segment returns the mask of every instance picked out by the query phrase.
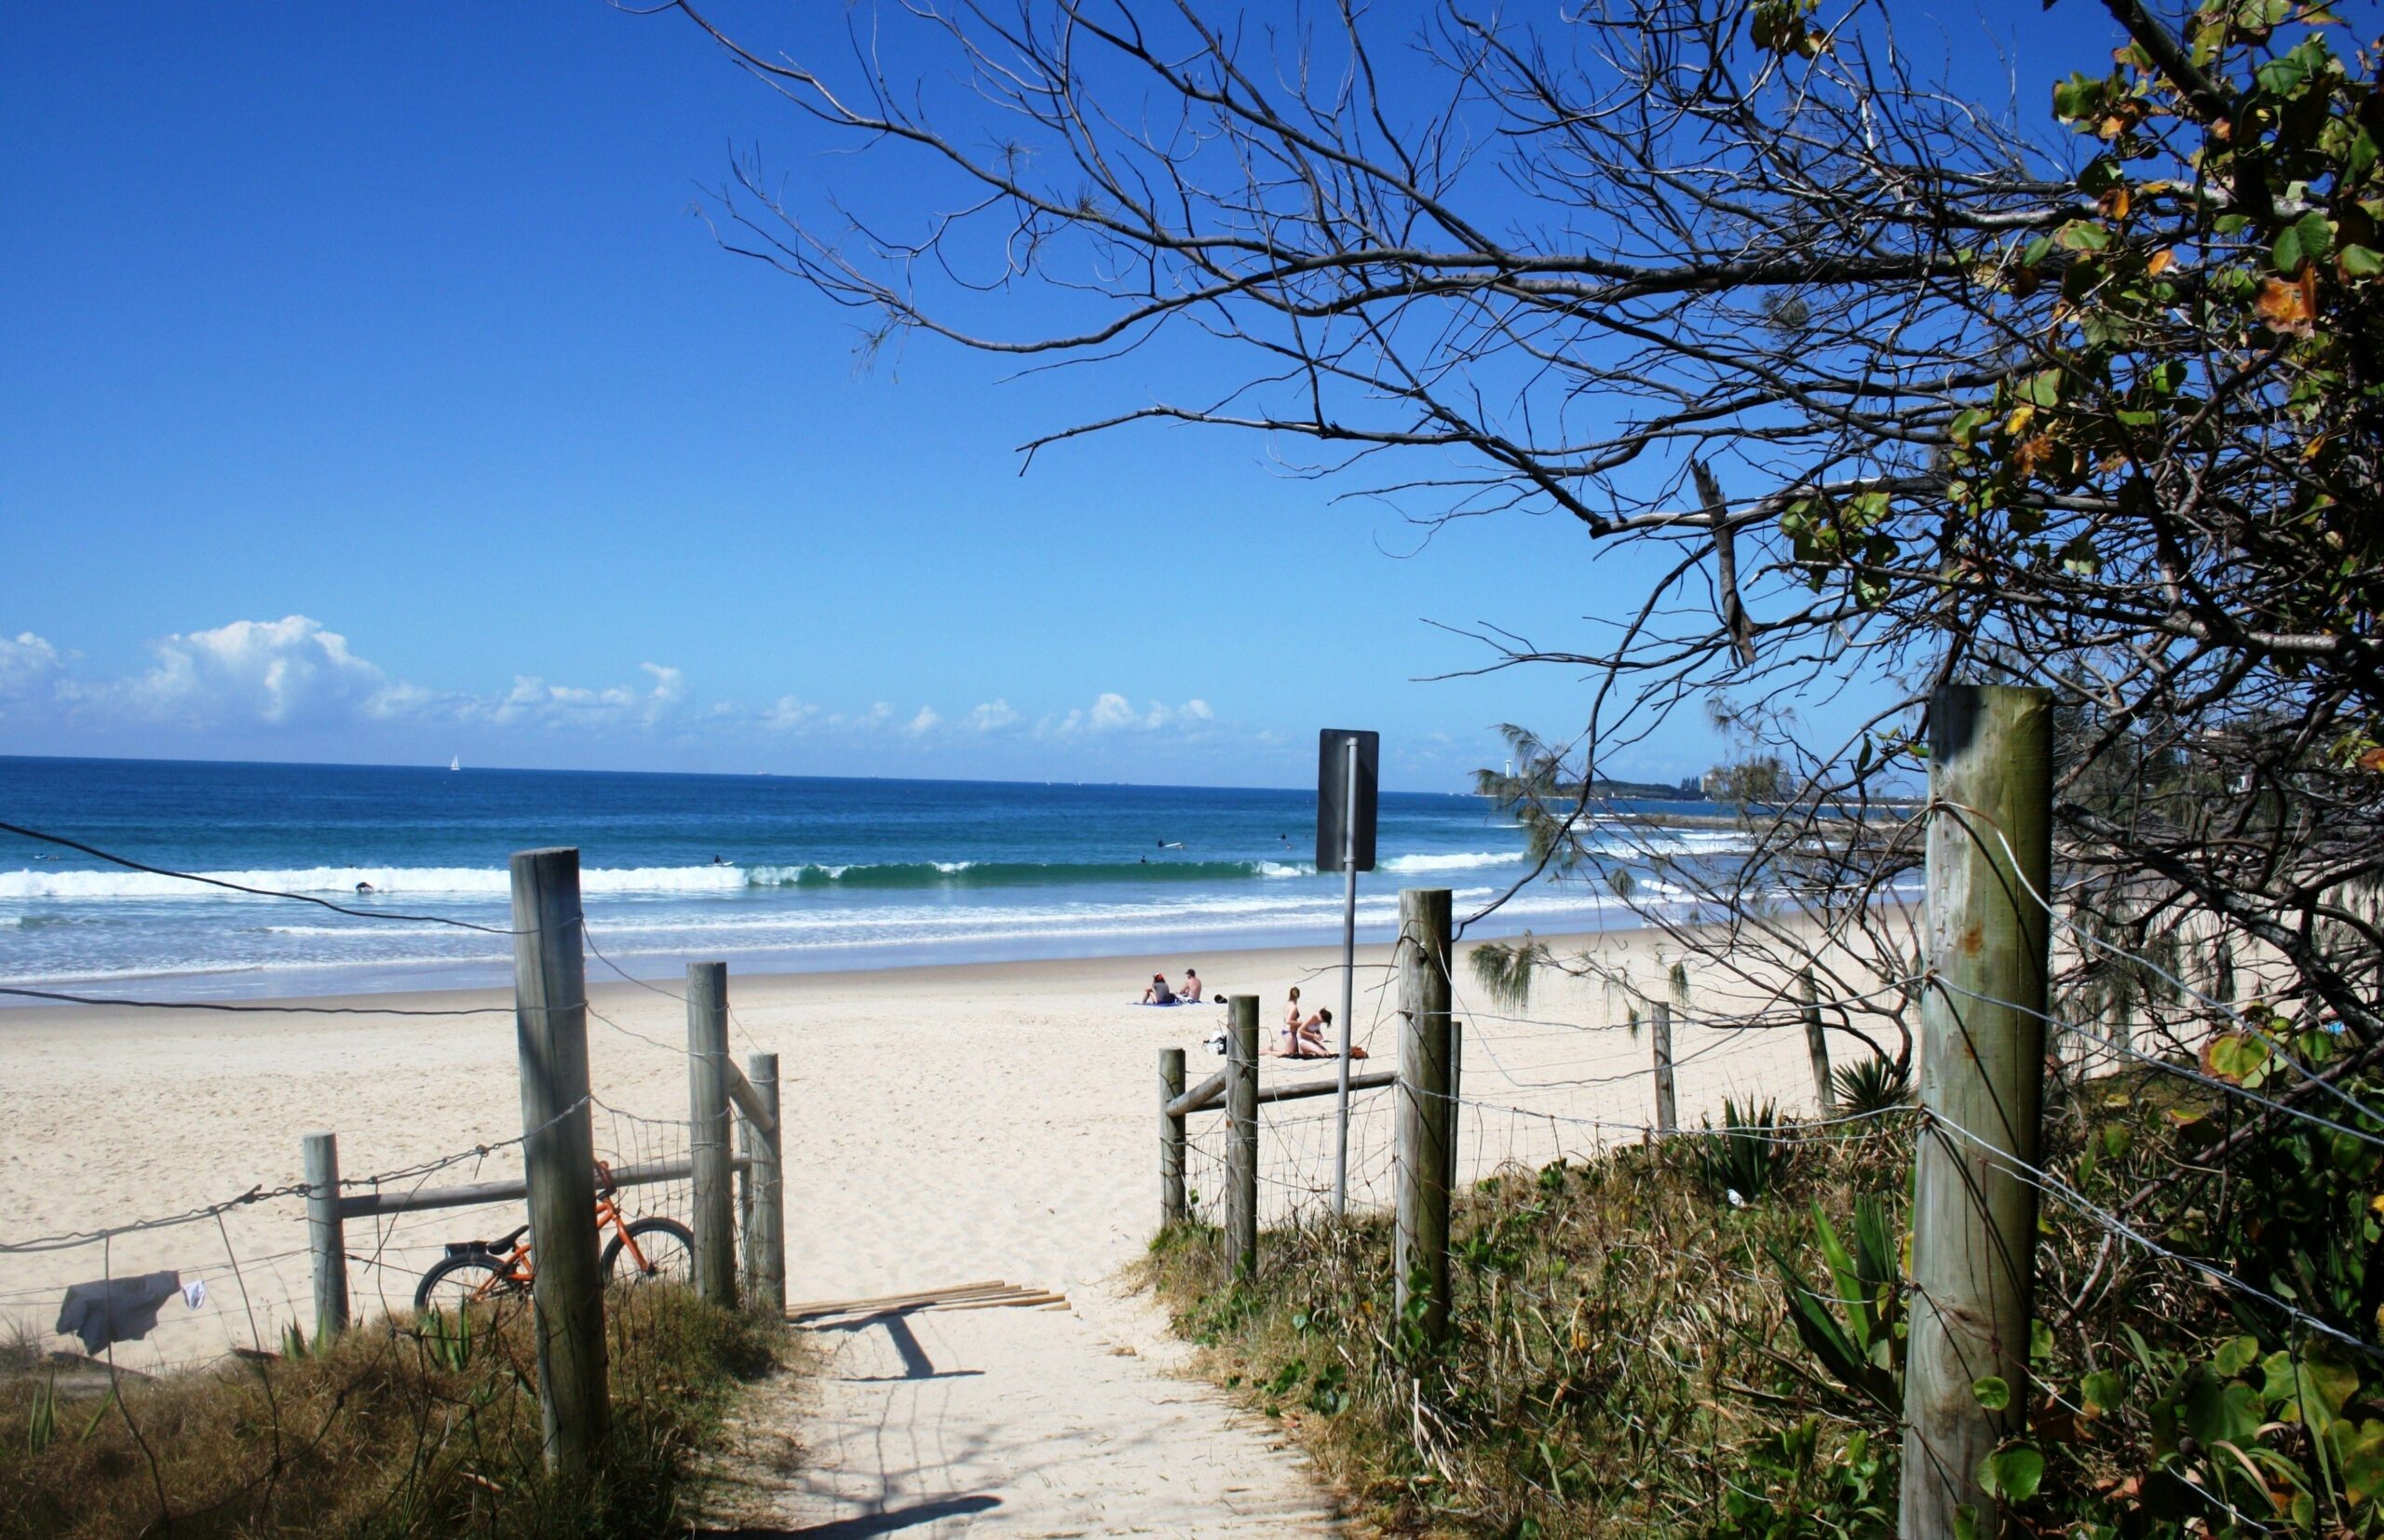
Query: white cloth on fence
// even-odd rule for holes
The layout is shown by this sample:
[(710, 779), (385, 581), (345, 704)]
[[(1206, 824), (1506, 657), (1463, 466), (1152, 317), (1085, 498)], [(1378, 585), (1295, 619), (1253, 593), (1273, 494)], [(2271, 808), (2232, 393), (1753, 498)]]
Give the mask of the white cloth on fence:
[(194, 1310), (203, 1308), (207, 1302), (208, 1292), (204, 1279), (192, 1279), (183, 1285), (182, 1294), (187, 1308)]

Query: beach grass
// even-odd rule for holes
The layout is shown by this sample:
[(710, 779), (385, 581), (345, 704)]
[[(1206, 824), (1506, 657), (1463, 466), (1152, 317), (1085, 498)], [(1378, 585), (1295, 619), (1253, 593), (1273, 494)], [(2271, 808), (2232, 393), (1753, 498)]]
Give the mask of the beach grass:
[(646, 1536), (684, 1528), (698, 1457), (713, 1439), (738, 1385), (783, 1362), (783, 1329), (705, 1304), (685, 1290), (657, 1286), (616, 1291), (607, 1304), (613, 1426), (602, 1480), (564, 1484), (544, 1472), (531, 1320), (522, 1306), (467, 1317), (381, 1318), (318, 1350), (292, 1337), (281, 1355), (245, 1357), (158, 1378), (61, 1371), (19, 1344), (0, 1368), (0, 1538), (58, 1540), (138, 1535)]
[[(1792, 1143), (1757, 1200), (1734, 1203), (1718, 1178), (1723, 1134), (1491, 1176), (1456, 1201), (1452, 1235), (1452, 1341), (1429, 1353), (1394, 1307), (1388, 1215), (1266, 1231), (1255, 1278), (1237, 1285), (1226, 1274), (1215, 1231), (1181, 1225), (1158, 1236), (1142, 1269), (1185, 1336), (1199, 1345), (1199, 1369), (1286, 1427), (1344, 1496), (1360, 1533), (1539, 1536), (1714, 1533), (1730, 1486), (1751, 1480), (1744, 1447), (1769, 1435), (1786, 1407), (1819, 1409), (1817, 1469), (1839, 1484), (1830, 1501), (1855, 1507), (1894, 1488), (1855, 1420), (1838, 1419), (1784, 1316), (1770, 1251), (1796, 1255), (1811, 1244), (1815, 1203), (1843, 1229), (1859, 1197), (1900, 1189), (1910, 1144), (1899, 1131)], [(1795, 1505), (1814, 1500), (1783, 1482), (1769, 1497)]]

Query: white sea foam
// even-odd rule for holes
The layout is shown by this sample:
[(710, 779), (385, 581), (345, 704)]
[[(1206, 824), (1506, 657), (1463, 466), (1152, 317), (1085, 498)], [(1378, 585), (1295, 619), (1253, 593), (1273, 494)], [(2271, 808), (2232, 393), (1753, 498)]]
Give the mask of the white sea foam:
[[(300, 870), (212, 871), (196, 874), (218, 882), (283, 893), (356, 896), (359, 884), (370, 884), (373, 899), (395, 895), (504, 896), (510, 892), (509, 871), (500, 868), (318, 868)], [(237, 896), (224, 888), (147, 871), (20, 871), (0, 873), (0, 899), (192, 898)], [(580, 873), (583, 893), (697, 893), (738, 890), (747, 884), (742, 869), (726, 865), (676, 868), (589, 869)]]
[(1382, 871), (1409, 873), (1469, 870), (1488, 867), (1516, 865), (1521, 858), (1515, 852), (1472, 852), (1426, 855), (1409, 855), (1393, 857), (1381, 863)]

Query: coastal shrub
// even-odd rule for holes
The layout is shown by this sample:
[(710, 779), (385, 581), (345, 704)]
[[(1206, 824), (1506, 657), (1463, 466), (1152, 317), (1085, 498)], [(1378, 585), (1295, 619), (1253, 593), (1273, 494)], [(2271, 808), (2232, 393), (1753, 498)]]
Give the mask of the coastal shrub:
[(1712, 1195), (1739, 1206), (1753, 1204), (1770, 1192), (1786, 1174), (1793, 1152), (1775, 1101), (1767, 1101), (1758, 1107), (1751, 1100), (1743, 1107), (1726, 1096), (1722, 1128), (1715, 1132), (1708, 1123), (1707, 1131), (1696, 1137), (1693, 1146), (1698, 1166)]
[(1913, 1099), (1913, 1087), (1908, 1065), (1876, 1054), (1832, 1070), (1831, 1080), (1836, 1108), (1843, 1115), (1866, 1115), (1910, 1104)]
[[(1801, 1248), (1809, 1220), (1800, 1207), (1717, 1205), (1694, 1139), (1619, 1149), (1596, 1159), (1502, 1171), (1456, 1199), (1452, 1222), (1453, 1336), (1439, 1353), (1425, 1353), (1395, 1311), (1388, 1215), (1266, 1232), (1255, 1279), (1236, 1287), (1207, 1233), (1185, 1229), (1154, 1250), (1143, 1266), (1211, 1374), (1293, 1429), (1365, 1521), (1388, 1532), (1555, 1536), (1617, 1533), (1625, 1526), (1683, 1535), (1712, 1531), (1734, 1482), (1760, 1493), (1774, 1480), (1828, 1493), (1849, 1516), (1892, 1489), (1894, 1440), (1849, 1449), (1847, 1424), (1822, 1412), (1811, 1445), (1789, 1438), (1778, 1452), (1798, 1473), (1753, 1480), (1750, 1447), (1770, 1435), (1773, 1408), (1810, 1398), (1812, 1377), (1768, 1270), (1766, 1247)], [(1891, 1130), (1818, 1141), (1781, 1174), (1779, 1190), (1843, 1215), (1860, 1194), (1888, 1188), (1909, 1142)]]
[(575, 1490), (551, 1481), (541, 1467), (541, 1423), (529, 1312), (470, 1313), (464, 1322), (384, 1318), (300, 1354), (240, 1358), (154, 1380), (124, 1373), (114, 1387), (85, 1373), (74, 1392), (54, 1367), (14, 1354), (0, 1382), (0, 1535), (12, 1540), (79, 1540), (156, 1533), (185, 1536), (646, 1536), (684, 1527), (691, 1456), (710, 1436), (738, 1381), (768, 1371), (779, 1354), (772, 1327), (706, 1304), (683, 1289), (663, 1287), (617, 1291), (607, 1304), (613, 1425), (603, 1479)]
[[(1694, 1139), (1502, 1172), (1457, 1197), (1453, 1217), (1451, 1337), (1437, 1354), (1416, 1353), (1393, 1313), (1388, 1215), (1266, 1233), (1256, 1279), (1227, 1287), (1213, 1246), (1192, 1239), (1152, 1254), (1148, 1280), (1199, 1342), (1204, 1370), (1286, 1425), (1366, 1522), (1384, 1533), (1497, 1535), (1882, 1536), (1891, 1533), (1900, 1451), (1914, 1118), (1888, 1116), (1850, 1136), (1783, 1120), (1796, 1149), (1768, 1204), (1717, 1206)], [(2088, 1537), (2384, 1536), (2384, 1077), (2341, 1060), (2352, 1048), (2256, 1007), (2201, 1052), (2198, 1082), (2148, 1067), (2078, 1085), (2047, 1119), (2041, 1160), (2070, 1198), (2044, 1202), (2027, 1383), (1984, 1376), (1972, 1390), (1987, 1405), (2025, 1405), (2028, 1433), (1994, 1453), (1981, 1474), (2013, 1508), (2018, 1532)], [(2234, 1087), (2270, 1094), (2333, 1072), (2325, 1118), (2246, 1122)], [(2129, 1242), (2106, 1218), (2119, 1211), (2144, 1243)]]

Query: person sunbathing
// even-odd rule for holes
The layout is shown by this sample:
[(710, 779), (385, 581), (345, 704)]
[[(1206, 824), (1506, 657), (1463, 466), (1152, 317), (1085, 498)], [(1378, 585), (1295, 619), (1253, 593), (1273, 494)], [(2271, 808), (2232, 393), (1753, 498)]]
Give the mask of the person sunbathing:
[(1175, 992), (1179, 998), (1188, 1003), (1199, 1004), (1204, 998), (1204, 989), (1195, 968), (1187, 966), (1184, 982)]
[(1171, 1006), (1178, 1003), (1175, 994), (1170, 988), (1163, 974), (1155, 974), (1140, 1003), (1144, 1005), (1159, 1006)]
[(1334, 1057), (1325, 1036), (1332, 1023), (1332, 1012), (1326, 1007), (1294, 1027), (1287, 1056), (1294, 1058), (1326, 1058)]

